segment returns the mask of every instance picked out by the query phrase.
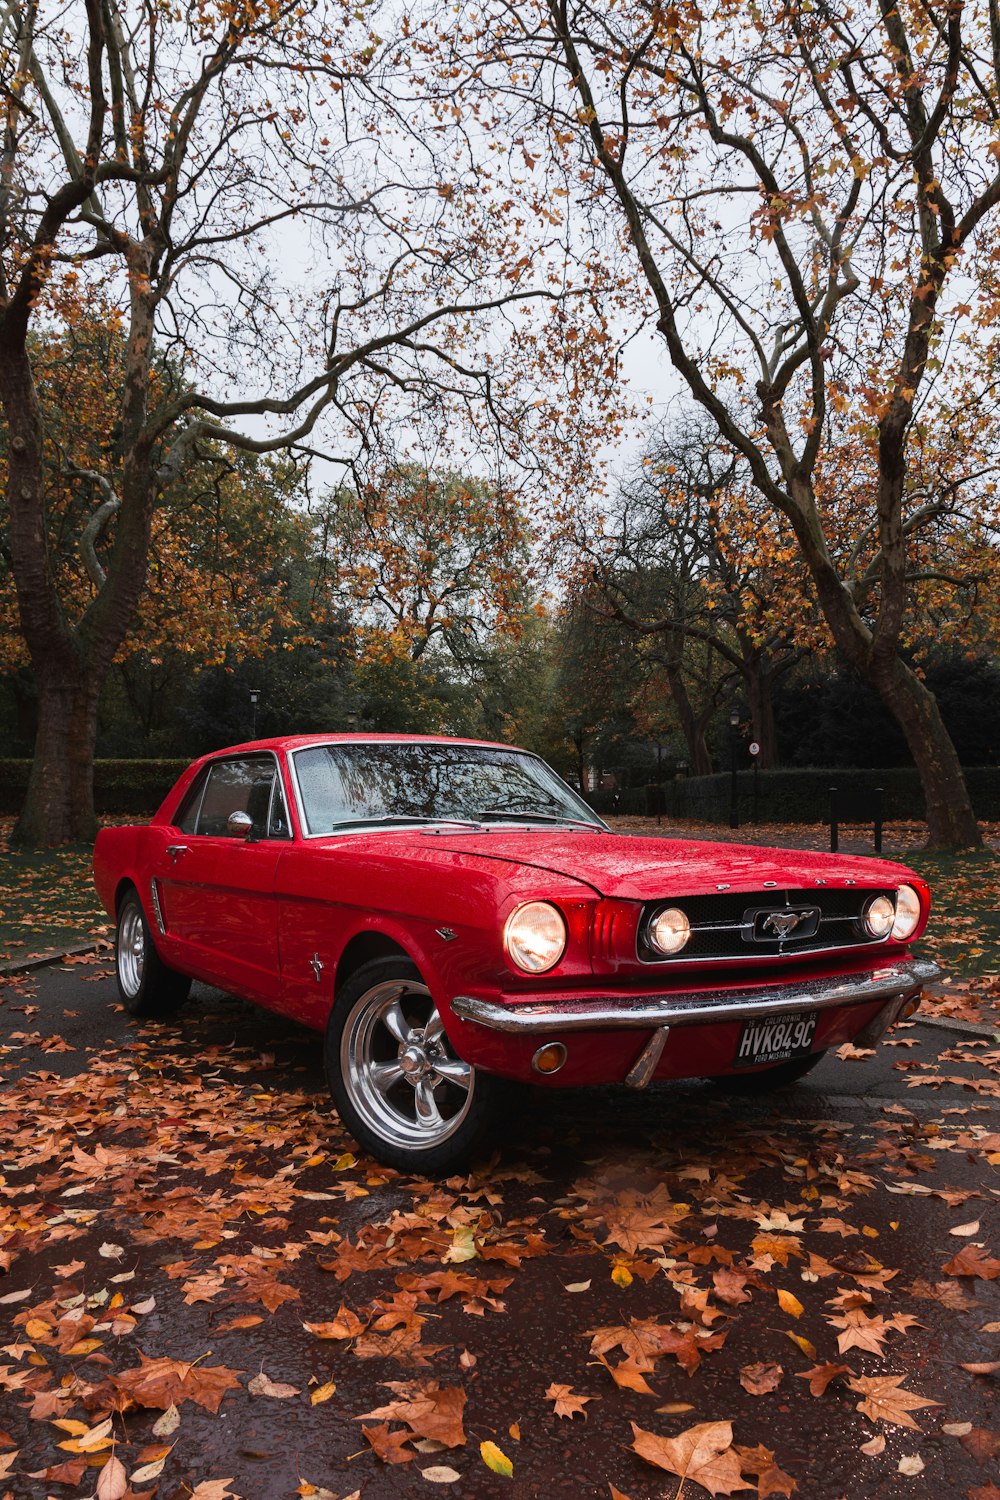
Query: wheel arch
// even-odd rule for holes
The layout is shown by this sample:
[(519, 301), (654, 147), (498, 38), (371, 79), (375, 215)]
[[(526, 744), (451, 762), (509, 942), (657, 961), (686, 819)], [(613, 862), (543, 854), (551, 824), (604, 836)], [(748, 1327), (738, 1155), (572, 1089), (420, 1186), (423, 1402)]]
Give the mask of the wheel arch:
[(344, 947), (338, 959), (334, 977), (334, 996), (339, 994), (344, 985), (363, 964), (378, 958), (402, 957), (417, 965), (418, 961), (413, 953), (383, 931), (365, 930), (355, 934)]
[(134, 891), (141, 903), (142, 899), (136, 881), (130, 876), (122, 876), (115, 887), (114, 896), (113, 916), (117, 919), (123, 898), (130, 891)]

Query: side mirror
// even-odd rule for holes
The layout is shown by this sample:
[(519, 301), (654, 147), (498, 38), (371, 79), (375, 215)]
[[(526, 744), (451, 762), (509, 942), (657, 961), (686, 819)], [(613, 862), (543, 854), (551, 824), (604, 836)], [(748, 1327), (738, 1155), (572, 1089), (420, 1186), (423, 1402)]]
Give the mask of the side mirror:
[(227, 832), (229, 836), (246, 840), (253, 831), (253, 820), (246, 812), (238, 810), (230, 814), (227, 821)]

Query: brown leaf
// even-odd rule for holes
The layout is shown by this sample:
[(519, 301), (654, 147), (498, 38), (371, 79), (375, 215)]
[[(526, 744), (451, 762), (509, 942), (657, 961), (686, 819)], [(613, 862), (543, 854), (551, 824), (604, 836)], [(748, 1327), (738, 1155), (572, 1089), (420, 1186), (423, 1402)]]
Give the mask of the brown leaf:
[(830, 1383), (839, 1376), (846, 1373), (853, 1375), (853, 1371), (847, 1365), (835, 1363), (816, 1364), (809, 1370), (797, 1373), (796, 1378), (808, 1379), (811, 1393), (815, 1397), (822, 1397)]
[(986, 1280), (1000, 1279), (1000, 1259), (988, 1256), (984, 1250), (974, 1245), (965, 1245), (943, 1268), (944, 1274), (956, 1277), (973, 1277)]
[(775, 1390), (781, 1382), (784, 1372), (781, 1364), (761, 1362), (741, 1367), (740, 1374), (740, 1383), (750, 1395), (759, 1396)]
[(561, 1418), (571, 1418), (578, 1414), (582, 1415), (586, 1418), (585, 1406), (593, 1397), (575, 1395), (568, 1384), (551, 1384), (545, 1392), (545, 1398), (554, 1402), (554, 1415)]
[(289, 1384), (273, 1381), (262, 1371), (250, 1380), (247, 1387), (249, 1394), (277, 1399), (287, 1399), (300, 1394), (300, 1389)]
[(119, 1459), (112, 1453), (98, 1475), (95, 1494), (97, 1500), (122, 1500), (128, 1488), (127, 1472)]
[(226, 1392), (240, 1388), (238, 1376), (244, 1372), (223, 1367), (210, 1367), (163, 1357), (149, 1358), (140, 1352), (141, 1366), (109, 1377), (113, 1386), (140, 1406), (164, 1409), (190, 1400), (212, 1413), (217, 1413)]
[(775, 1463), (773, 1452), (762, 1445), (753, 1448), (737, 1445), (735, 1450), (739, 1458), (742, 1469), (758, 1477), (758, 1492), (759, 1496), (780, 1495), (790, 1496), (796, 1487), (796, 1481)]
[(1000, 1453), (1000, 1434), (984, 1428), (973, 1427), (971, 1431), (959, 1438), (964, 1448), (980, 1463), (985, 1463)]
[(738, 1490), (756, 1488), (743, 1479), (739, 1458), (732, 1448), (733, 1436), (731, 1423), (723, 1421), (697, 1424), (674, 1438), (666, 1438), (644, 1430), (632, 1423), (634, 1451), (651, 1464), (699, 1485), (711, 1495), (729, 1495)]
[(391, 1431), (386, 1422), (376, 1427), (362, 1428), (362, 1433), (379, 1459), (386, 1463), (398, 1465), (411, 1462), (415, 1456), (413, 1451), (402, 1446), (414, 1435), (404, 1430)]
[(467, 1442), (462, 1419), (467, 1396), (459, 1386), (442, 1386), (434, 1381), (391, 1381), (382, 1383), (396, 1393), (397, 1399), (360, 1416), (356, 1420), (402, 1421), (410, 1428), (404, 1439), (414, 1436), (431, 1439), (450, 1448), (462, 1446)]
[(857, 1404), (856, 1409), (874, 1421), (881, 1420), (900, 1426), (920, 1430), (918, 1425), (908, 1413), (926, 1407), (940, 1405), (935, 1401), (920, 1397), (914, 1393), (903, 1389), (897, 1377), (891, 1376), (855, 1377), (847, 1382), (849, 1388), (862, 1395), (864, 1399)]

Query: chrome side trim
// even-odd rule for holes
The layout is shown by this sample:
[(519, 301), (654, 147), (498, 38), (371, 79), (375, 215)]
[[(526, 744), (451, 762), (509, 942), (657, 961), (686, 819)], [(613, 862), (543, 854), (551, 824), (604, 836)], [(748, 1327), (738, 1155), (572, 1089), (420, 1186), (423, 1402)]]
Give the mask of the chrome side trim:
[(672, 994), (596, 994), (591, 998), (551, 998), (515, 1004), (503, 1004), (465, 996), (455, 997), (451, 1009), (456, 1017), (503, 1033), (516, 1035), (585, 1030), (614, 1030), (706, 1024), (753, 1019), (762, 1016), (869, 1003), (915, 993), (940, 975), (940, 966), (928, 960), (912, 958), (903, 963), (846, 976), (722, 992), (680, 992)]
[(154, 877), (150, 882), (150, 891), (152, 903), (158, 928), (161, 935), (166, 935), (166, 930), (160, 902), (157, 880)]

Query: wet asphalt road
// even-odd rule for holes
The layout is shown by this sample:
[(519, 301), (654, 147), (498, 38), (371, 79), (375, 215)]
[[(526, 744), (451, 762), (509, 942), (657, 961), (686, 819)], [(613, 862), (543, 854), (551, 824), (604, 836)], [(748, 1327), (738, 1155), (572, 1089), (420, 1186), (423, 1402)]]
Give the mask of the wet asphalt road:
[[(529, 1094), (494, 1163), (496, 1221), (543, 1224), (552, 1249), (542, 1257), (458, 1267), (512, 1278), (503, 1314), (469, 1315), (453, 1300), (436, 1309), (433, 1342), (447, 1352), (414, 1369), (390, 1358), (353, 1359), (342, 1344), (302, 1340), (301, 1320), (333, 1318), (342, 1299), (352, 1306), (393, 1286), (393, 1278), (365, 1272), (337, 1283), (305, 1258), (295, 1261), (302, 1306), (285, 1305), (253, 1328), (221, 1333), (223, 1310), (213, 1300), (181, 1302), (172, 1266), (190, 1252), (184, 1244), (143, 1242), (125, 1258), (159, 1305), (129, 1347), (183, 1359), (213, 1351), (211, 1361), (303, 1387), (336, 1378), (337, 1396), (327, 1404), (228, 1399), (217, 1417), (185, 1405), (183, 1434), (156, 1491), (163, 1500), (185, 1500), (200, 1480), (232, 1475), (233, 1493), (254, 1500), (310, 1495), (406, 1500), (413, 1495), (599, 1497), (696, 1497), (706, 1491), (642, 1463), (630, 1450), (630, 1423), (671, 1436), (696, 1422), (732, 1420), (740, 1442), (771, 1447), (805, 1500), (1000, 1498), (997, 1377), (958, 1373), (961, 1363), (999, 1358), (1000, 1280), (942, 1280), (942, 1264), (967, 1242), (949, 1231), (978, 1218), (978, 1242), (1000, 1255), (1000, 1169), (983, 1150), (962, 1148), (963, 1132), (1000, 1136), (1000, 1098), (968, 1083), (997, 1077), (975, 1061), (991, 1044), (918, 1023), (894, 1034), (899, 1042), (862, 1061), (825, 1060), (807, 1080), (775, 1099), (724, 1101), (703, 1083), (658, 1086), (641, 1095), (615, 1089)], [(729, 1326), (725, 1350), (708, 1355), (691, 1378), (671, 1359), (649, 1376), (657, 1398), (617, 1387), (594, 1362), (588, 1335), (597, 1327), (664, 1316), (664, 1281), (636, 1276), (625, 1290), (609, 1280), (610, 1250), (586, 1213), (588, 1194), (643, 1195), (660, 1175), (672, 1182), (744, 1170), (747, 1206), (795, 1214), (814, 1163), (828, 1191), (842, 1159), (844, 1206), (837, 1211), (846, 1228), (821, 1242), (838, 1274), (806, 1282), (795, 1258), (785, 1281), (807, 1306), (794, 1323), (776, 1313), (773, 1287), (760, 1288)], [(39, 971), (0, 992), (0, 1096), (42, 1073), (61, 1079), (87, 1076), (125, 1048), (147, 1060), (163, 1046), (185, 1086), (225, 1076), (229, 1049), (245, 1059), (235, 1081), (259, 1100), (300, 1094), (325, 1112), (319, 1038), (284, 1020), (201, 987), (167, 1043), (121, 1014), (107, 964), (83, 963)], [(915, 1414), (921, 1430), (868, 1422), (856, 1414), (857, 1395), (836, 1387), (814, 1400), (795, 1376), (814, 1363), (786, 1340), (794, 1333), (816, 1345), (818, 1362), (839, 1358), (828, 1324), (829, 1299), (858, 1276), (858, 1245), (894, 1271), (881, 1312), (904, 1310), (921, 1321), (879, 1355), (853, 1349), (842, 1358), (857, 1374), (892, 1374), (938, 1406)], [(417, 1377), (464, 1382), (469, 1445), (398, 1466), (383, 1465), (367, 1450), (354, 1417), (391, 1399), (383, 1382)], [(433, 1191), (361, 1163), (355, 1188), (328, 1204), (300, 1203), (283, 1214), (278, 1239), (300, 1245), (312, 1230), (351, 1239), (426, 1202)], [(103, 1236), (129, 1246), (130, 1224), (104, 1207), (89, 1239), (20, 1257), (0, 1287), (44, 1286), (53, 1260), (91, 1260)], [(17, 1395), (0, 1390), (0, 1425), (38, 1468), (58, 1461)], [(586, 1420), (557, 1420), (541, 1393), (553, 1381), (592, 1396)], [(738, 1382), (742, 1366), (779, 1359), (786, 1371), (776, 1392), (754, 1398)], [(14, 1500), (93, 1491), (23, 1477), (8, 1483)], [(489, 1474), (476, 1451), (487, 1437), (514, 1460), (514, 1479)], [(927, 1284), (961, 1289), (961, 1307), (912, 1290)], [(461, 1477), (450, 1485), (422, 1479), (423, 1468), (452, 1464)], [(702, 1228), (706, 1244), (724, 1244), (732, 1222), (723, 1218)], [(851, 1175), (905, 1187), (906, 1193), (853, 1188)], [(933, 1069), (952, 1082), (912, 1089), (908, 1081)], [(153, 1187), (174, 1194), (187, 1179), (171, 1169)], [(319, 1165), (308, 1182), (321, 1196), (335, 1180)], [(147, 1443), (155, 1411), (129, 1420)], [(860, 1445), (882, 1434), (884, 1452), (863, 1456)], [(461, 1378), (448, 1349), (473, 1355)], [(17, 1311), (0, 1305), (0, 1339)], [(924, 1468), (901, 1474), (899, 1463), (917, 1455)], [(594, 1291), (568, 1296), (565, 1288), (587, 1280)], [(947, 1425), (971, 1424), (971, 1436), (944, 1433)], [(255, 1232), (246, 1229), (239, 1244), (254, 1254)], [(95, 1134), (88, 1126), (80, 1140), (92, 1152)]]

